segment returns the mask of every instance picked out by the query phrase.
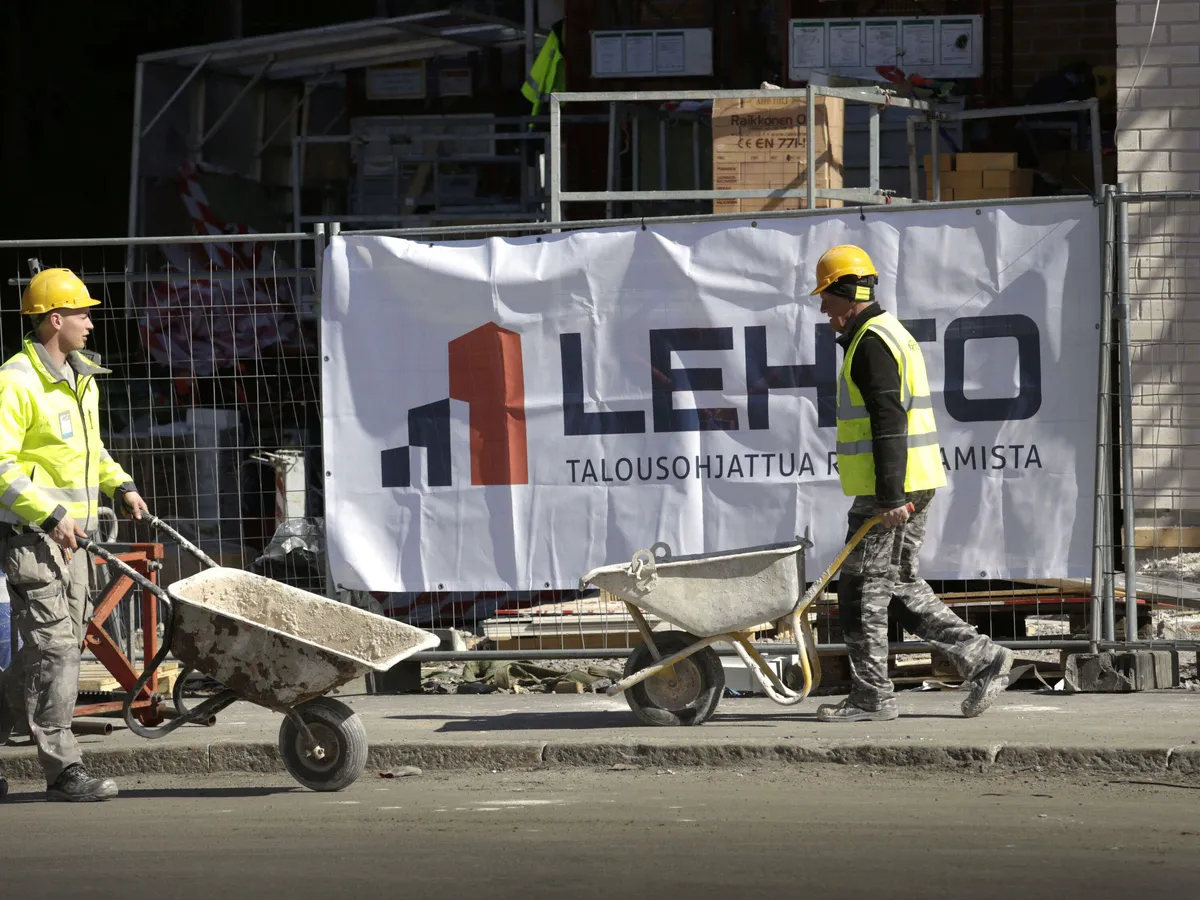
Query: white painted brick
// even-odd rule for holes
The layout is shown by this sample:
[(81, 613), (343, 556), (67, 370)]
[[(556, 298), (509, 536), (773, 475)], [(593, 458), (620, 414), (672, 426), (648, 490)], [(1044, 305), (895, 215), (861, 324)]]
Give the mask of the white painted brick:
[(1163, 31), (1159, 30), (1155, 36), (1155, 43), (1147, 48), (1145, 41), (1139, 44), (1119, 45), (1117, 55), (1117, 67), (1122, 68), (1130, 68), (1135, 71), (1142, 63), (1143, 54), (1145, 54), (1145, 65), (1192, 65), (1200, 63), (1200, 46), (1187, 44), (1174, 46), (1163, 43)]
[[(1170, 27), (1169, 43), (1173, 45), (1193, 45), (1200, 44), (1200, 24), (1172, 24)], [(1156, 35), (1156, 43), (1158, 39)]]
[(1200, 153), (1190, 152), (1172, 152), (1170, 155), (1170, 165), (1172, 171), (1200, 172)]
[(1136, 24), (1138, 20), (1140, 5), (1133, 3), (1126, 3), (1118, 2), (1116, 8), (1116, 21), (1120, 25)]
[(1196, 86), (1200, 85), (1200, 66), (1177, 66), (1169, 69), (1171, 85), (1183, 87), (1188, 86)]
[(1137, 320), (1130, 323), (1131, 339), (1140, 343), (1150, 342), (1160, 340), (1166, 330), (1166, 323), (1159, 321), (1145, 321)]
[[(1151, 35), (1151, 25), (1127, 25), (1118, 23), (1117, 30), (1117, 40), (1118, 46), (1134, 46), (1140, 49), (1148, 45)], [(1166, 42), (1165, 37), (1161, 30), (1157, 30), (1155, 36), (1156, 43), (1160, 41)]]
[(1137, 88), (1138, 95), (1135, 99), (1139, 106), (1146, 108), (1165, 108), (1173, 110), (1181, 108), (1200, 109), (1200, 88)]
[(1170, 110), (1170, 126), (1173, 128), (1200, 128), (1200, 108), (1188, 108), (1176, 108)]
[[(1154, 129), (1144, 128), (1137, 131), (1138, 141), (1137, 147), (1143, 150), (1157, 151), (1172, 150), (1200, 150), (1200, 129)], [(1122, 141), (1125, 135), (1118, 132), (1118, 150), (1137, 148), (1127, 148), (1122, 145)]]
[(1155, 109), (1142, 109), (1130, 106), (1121, 115), (1121, 129), (1171, 129), (1171, 110)]
[[(1165, 65), (1152, 65), (1148, 63), (1141, 71), (1139, 76), (1135, 67), (1130, 74), (1130, 86), (1132, 86), (1133, 76), (1137, 77), (1136, 88), (1159, 87), (1165, 87), (1171, 85), (1172, 68)], [(1119, 83), (1118, 88), (1126, 87)]]
[[(1116, 133), (1116, 145), (1118, 151), (1135, 151), (1139, 149), (1140, 143), (1140, 136), (1144, 133), (1155, 133), (1153, 132), (1143, 132), (1138, 129), (1124, 129)], [(1165, 149), (1160, 147), (1154, 147), (1146, 149)]]
[(1127, 152), (1127, 163), (1132, 171), (1137, 171), (1141, 173), (1154, 172), (1172, 173), (1172, 154), (1165, 151), (1155, 151), (1139, 150)]
[(1194, 173), (1172, 172), (1153, 172), (1142, 174), (1140, 181), (1140, 190), (1148, 192), (1169, 191), (1200, 191), (1200, 172)]
[[(1179, 23), (1200, 22), (1200, 6), (1193, 0), (1174, 0), (1174, 2), (1163, 2), (1157, 5), (1157, 21), (1159, 28), (1165, 23)], [(1150, 24), (1155, 18), (1156, 3), (1145, 3), (1140, 6), (1142, 23)]]

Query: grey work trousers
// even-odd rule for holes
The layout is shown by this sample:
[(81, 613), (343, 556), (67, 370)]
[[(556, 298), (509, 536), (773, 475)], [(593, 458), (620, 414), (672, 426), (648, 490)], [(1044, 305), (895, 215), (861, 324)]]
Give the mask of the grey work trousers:
[(82, 642), (89, 613), (87, 553), (74, 551), (68, 564), (65, 552), (45, 535), (33, 533), (12, 533), (8, 525), (0, 525), (0, 562), (7, 580), (13, 624), (20, 636), (23, 645), (9, 668), (0, 674), (0, 747), (6, 742), (17, 721), (27, 720), (48, 784), (52, 784), (67, 767), (81, 761), (79, 748), (71, 728), (78, 692)]
[[(894, 703), (894, 686), (888, 676), (889, 608), (903, 628), (930, 643), (954, 663), (961, 676), (968, 679), (993, 660), (999, 648), (949, 609), (918, 574), (920, 553), (934, 490), (912, 492), (906, 496), (916, 510), (904, 524), (890, 529), (879, 525), (868, 532), (843, 563), (838, 582), (839, 617), (848, 651), (853, 688), (849, 699), (858, 707), (872, 711)], [(849, 512), (847, 541), (878, 511), (875, 497), (856, 497)]]

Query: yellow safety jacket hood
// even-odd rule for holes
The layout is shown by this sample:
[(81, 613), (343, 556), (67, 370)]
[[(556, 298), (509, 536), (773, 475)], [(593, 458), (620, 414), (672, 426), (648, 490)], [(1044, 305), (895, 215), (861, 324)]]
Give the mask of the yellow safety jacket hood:
[(102, 445), (99, 428), (97, 375), (110, 374), (95, 354), (80, 351), (69, 354), (68, 363), (75, 375), (75, 387), (56, 367), (45, 348), (31, 337), (26, 337), (23, 349), (0, 367), (0, 522), (16, 525), (35, 525), (49, 531), (69, 514), (87, 531), (97, 525), (100, 490), (121, 503), (126, 492), (137, 491), (132, 479)]

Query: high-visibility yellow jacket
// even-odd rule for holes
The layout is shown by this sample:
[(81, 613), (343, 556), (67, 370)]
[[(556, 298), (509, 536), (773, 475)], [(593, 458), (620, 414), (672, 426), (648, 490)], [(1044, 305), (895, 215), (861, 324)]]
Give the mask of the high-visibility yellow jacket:
[(565, 59), (561, 51), (561, 44), (556, 32), (552, 31), (537, 56), (520, 92), (532, 103), (532, 115), (538, 115), (543, 104), (548, 103), (551, 92), (562, 92), (565, 88)]
[(870, 496), (876, 494), (876, 475), (871, 423), (863, 395), (851, 376), (852, 360), (864, 336), (870, 331), (883, 338), (898, 366), (902, 402), (907, 416), (907, 465), (903, 490), (910, 492), (944, 487), (946, 483), (924, 360), (916, 340), (891, 313), (885, 312), (869, 319), (860, 329), (845, 354), (838, 385), (836, 433), (839, 475), (844, 494), (851, 496)]
[(104, 448), (99, 433), (97, 375), (110, 374), (92, 353), (74, 352), (67, 359), (75, 374), (75, 388), (58, 372), (44, 347), (28, 336), (23, 349), (0, 367), (0, 522), (51, 529), (68, 514), (86, 530), (96, 527), (100, 489), (120, 502), (126, 492), (137, 490), (132, 479)]

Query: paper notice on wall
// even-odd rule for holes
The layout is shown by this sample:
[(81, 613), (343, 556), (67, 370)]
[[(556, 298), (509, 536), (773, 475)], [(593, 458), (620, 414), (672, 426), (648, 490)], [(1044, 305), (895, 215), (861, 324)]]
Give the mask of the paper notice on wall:
[(831, 25), (829, 29), (829, 66), (834, 69), (859, 68), (862, 64), (861, 29), (858, 24), (852, 25)]
[(596, 75), (621, 75), (624, 70), (623, 52), (624, 48), (624, 41), (622, 36), (618, 35), (599, 36), (594, 39), (594, 50), (593, 69)]
[(898, 27), (896, 22), (886, 22), (882, 23), (868, 22), (865, 27), (865, 64), (869, 67), (896, 65), (898, 60)]
[(654, 51), (654, 35), (648, 34), (628, 34), (625, 38), (625, 64), (624, 71), (628, 74), (647, 74), (655, 72)]
[(674, 73), (683, 73), (685, 66), (684, 37), (682, 33), (661, 33), (656, 35), (656, 70), (659, 74)]
[(902, 33), (902, 66), (910, 73), (933, 67), (937, 64), (935, 38), (935, 25), (933, 21), (903, 22)]
[(797, 23), (792, 30), (792, 68), (800, 70), (812, 70), (823, 69), (826, 64), (825, 42), (826, 28), (823, 23)]

